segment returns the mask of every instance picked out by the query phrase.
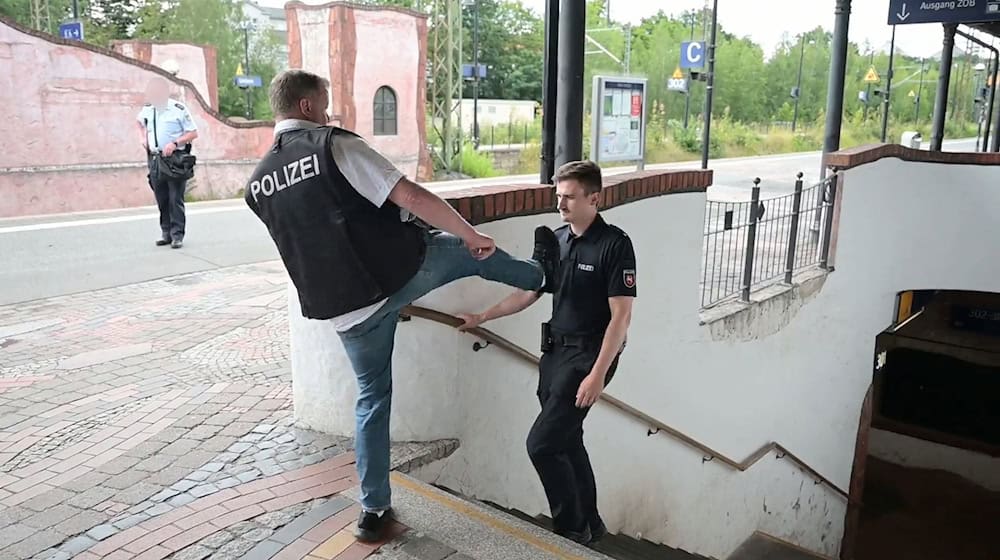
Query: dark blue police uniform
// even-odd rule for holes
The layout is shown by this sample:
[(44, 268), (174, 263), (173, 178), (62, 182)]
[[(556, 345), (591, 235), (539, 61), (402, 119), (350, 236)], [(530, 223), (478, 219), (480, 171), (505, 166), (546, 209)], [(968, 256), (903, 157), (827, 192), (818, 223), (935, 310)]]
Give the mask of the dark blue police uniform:
[[(556, 531), (575, 540), (586, 542), (590, 537), (599, 538), (606, 530), (597, 510), (595, 478), (583, 440), (583, 422), (590, 409), (575, 407), (577, 390), (596, 362), (611, 315), (609, 296), (636, 296), (636, 260), (631, 240), (620, 228), (607, 224), (599, 214), (593, 224), (580, 236), (575, 236), (568, 225), (556, 230), (561, 252), (561, 277), (553, 298), (553, 310), (548, 347), (541, 357), (538, 396), (542, 410), (531, 428), (527, 440), (528, 453), (545, 489)], [(611, 381), (618, 364), (617, 356), (606, 374), (605, 385)]]

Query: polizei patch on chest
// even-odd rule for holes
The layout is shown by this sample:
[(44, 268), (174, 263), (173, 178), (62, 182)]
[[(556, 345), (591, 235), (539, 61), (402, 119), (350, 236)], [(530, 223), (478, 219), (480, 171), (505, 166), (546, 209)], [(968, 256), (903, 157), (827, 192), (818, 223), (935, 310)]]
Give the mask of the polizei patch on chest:
[(251, 193), (256, 203), (260, 194), (268, 197), (287, 188), (306, 180), (320, 175), (319, 160), (318, 154), (313, 154), (291, 162), (263, 176), (258, 180), (252, 181), (249, 186)]

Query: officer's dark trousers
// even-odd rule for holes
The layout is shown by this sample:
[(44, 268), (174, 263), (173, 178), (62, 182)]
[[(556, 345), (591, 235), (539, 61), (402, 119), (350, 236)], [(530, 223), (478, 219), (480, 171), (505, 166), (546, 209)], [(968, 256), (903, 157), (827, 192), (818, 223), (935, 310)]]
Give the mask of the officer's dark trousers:
[(184, 240), (186, 220), (184, 198), (186, 187), (186, 180), (169, 180), (157, 173), (155, 161), (151, 160), (149, 166), (149, 177), (150, 185), (154, 193), (159, 212), (161, 232), (164, 239)]
[[(538, 396), (542, 408), (529, 433), (527, 440), (528, 453), (542, 483), (549, 503), (556, 533), (584, 533), (587, 528), (595, 529), (602, 525), (597, 509), (596, 483), (590, 461), (583, 442), (583, 422), (590, 408), (577, 408), (575, 404), (577, 391), (581, 382), (589, 373), (599, 353), (600, 339), (593, 344), (578, 346), (557, 346), (543, 355), (540, 365), (540, 376)], [(605, 379), (605, 384), (609, 383), (619, 362), (616, 357)]]

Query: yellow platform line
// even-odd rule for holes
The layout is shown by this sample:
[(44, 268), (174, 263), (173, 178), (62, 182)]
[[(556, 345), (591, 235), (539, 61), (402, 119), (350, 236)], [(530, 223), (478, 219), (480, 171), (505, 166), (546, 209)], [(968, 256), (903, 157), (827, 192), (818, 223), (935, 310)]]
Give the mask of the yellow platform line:
[(461, 500), (437, 492), (428, 487), (414, 482), (410, 479), (394, 472), (390, 475), (394, 484), (404, 488), (421, 496), (478, 521), (496, 530), (514, 537), (534, 547), (563, 560), (585, 560), (584, 558), (567, 552), (555, 545), (501, 520), (482, 512)]

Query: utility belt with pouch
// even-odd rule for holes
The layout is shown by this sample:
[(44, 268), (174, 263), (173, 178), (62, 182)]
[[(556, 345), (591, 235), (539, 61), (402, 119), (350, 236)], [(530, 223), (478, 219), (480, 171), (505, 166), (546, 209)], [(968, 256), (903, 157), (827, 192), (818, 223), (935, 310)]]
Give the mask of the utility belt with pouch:
[[(192, 144), (188, 142), (183, 149), (177, 149), (169, 156), (165, 156), (158, 144), (156, 109), (153, 108), (153, 130), (154, 150), (150, 151), (147, 147), (147, 154), (151, 157), (155, 171), (158, 177), (162, 177), (171, 180), (190, 180), (194, 175), (194, 168), (198, 158), (191, 153)], [(143, 124), (148, 127), (148, 118)]]
[(194, 174), (194, 168), (197, 160), (196, 156), (190, 153), (191, 144), (187, 144), (185, 151), (178, 150), (174, 152), (168, 157), (161, 153), (154, 156), (157, 158), (157, 170), (160, 175), (171, 180), (187, 180), (192, 178)]
[[(549, 352), (558, 347), (571, 347), (599, 351), (603, 342), (604, 337), (604, 333), (598, 334), (583, 335), (575, 334), (562, 334), (553, 331), (549, 323), (542, 323), (541, 328), (541, 343), (540, 348), (543, 353)], [(624, 343), (622, 349), (624, 349)]]

